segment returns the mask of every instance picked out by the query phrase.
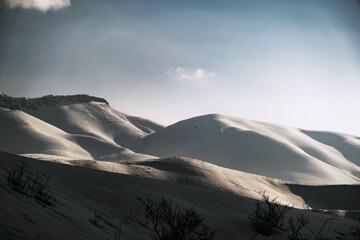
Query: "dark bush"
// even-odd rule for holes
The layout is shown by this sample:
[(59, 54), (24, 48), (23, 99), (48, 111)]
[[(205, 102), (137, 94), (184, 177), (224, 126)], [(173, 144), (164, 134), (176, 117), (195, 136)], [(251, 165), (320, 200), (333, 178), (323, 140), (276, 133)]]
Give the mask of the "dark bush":
[(30, 181), (30, 176), (28, 170), (29, 163), (24, 161), (20, 161), (9, 167), (5, 169), (7, 173), (7, 181), (10, 187), (11, 188), (16, 191), (20, 193), (25, 194)]
[(31, 196), (43, 203), (47, 205), (51, 205), (53, 202), (54, 198), (53, 194), (49, 189), (49, 183), (51, 176), (47, 173), (40, 173), (38, 170), (35, 175), (31, 174), (30, 181), (29, 189), (30, 195)]
[(292, 209), (290, 206), (284, 205), (280, 205), (280, 202), (275, 198), (271, 200), (269, 196), (264, 192), (259, 193), (261, 196), (263, 201), (257, 201), (256, 204), (255, 209), (250, 213), (249, 218), (250, 224), (253, 230), (260, 234), (268, 236), (272, 234), (275, 229), (282, 229), (284, 223), (285, 215), (288, 211)]
[(173, 205), (172, 200), (166, 199), (163, 197), (160, 201), (155, 201), (148, 199), (146, 201), (140, 198), (138, 199), (144, 207), (145, 211), (143, 220), (135, 216), (131, 215), (127, 218), (134, 221), (143, 227), (155, 233), (158, 240), (209, 240), (213, 239), (215, 233), (210, 231), (208, 227), (203, 223), (204, 219), (201, 218), (193, 208), (182, 210), (177, 205)]
[(20, 161), (11, 166), (6, 168), (7, 176), (7, 181), (11, 189), (16, 191), (29, 197), (32, 197), (47, 205), (52, 205), (55, 198), (49, 188), (49, 183), (51, 176), (47, 173), (41, 173), (38, 171), (34, 175), (29, 169), (29, 163), (24, 161)]

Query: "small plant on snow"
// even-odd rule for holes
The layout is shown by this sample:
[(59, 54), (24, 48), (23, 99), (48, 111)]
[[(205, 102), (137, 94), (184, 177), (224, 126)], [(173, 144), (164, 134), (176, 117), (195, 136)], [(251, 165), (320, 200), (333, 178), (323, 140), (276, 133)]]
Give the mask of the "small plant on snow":
[(25, 194), (30, 181), (30, 176), (28, 171), (29, 163), (24, 161), (20, 161), (9, 167), (5, 169), (7, 173), (7, 181), (10, 187), (11, 188), (16, 191), (20, 193)]
[(135, 222), (156, 234), (158, 240), (164, 240), (212, 240), (215, 233), (210, 231), (208, 227), (203, 223), (204, 219), (201, 218), (193, 208), (182, 210), (178, 206), (173, 204), (172, 200), (166, 199), (163, 196), (162, 199), (158, 201), (154, 201), (150, 199), (144, 200), (141, 198), (138, 199), (145, 209), (144, 220), (132, 215), (128, 216), (127, 218)]
[(31, 173), (30, 177), (29, 186), (28, 188), (31, 196), (43, 203), (47, 205), (52, 205), (54, 198), (53, 194), (49, 189), (49, 184), (51, 176), (47, 173), (41, 173), (38, 171), (33, 176)]

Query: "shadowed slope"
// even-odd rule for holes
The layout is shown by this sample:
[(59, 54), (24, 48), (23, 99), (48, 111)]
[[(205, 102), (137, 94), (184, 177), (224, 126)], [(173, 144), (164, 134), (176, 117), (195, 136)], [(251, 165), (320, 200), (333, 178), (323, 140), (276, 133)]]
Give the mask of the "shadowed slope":
[(290, 190), (295, 194), (307, 200), (307, 202), (312, 208), (323, 209), (334, 209), (353, 210), (355, 209), (360, 210), (360, 185), (353, 185), (319, 186), (313, 186), (299, 185), (289, 184)]
[(333, 147), (343, 154), (344, 157), (355, 164), (359, 166), (360, 166), (360, 139), (354, 136), (353, 136), (346, 134), (328, 132), (312, 131), (307, 131), (303, 130), (302, 132), (303, 132), (312, 138), (316, 140), (325, 144)]
[[(251, 228), (248, 221), (248, 216), (255, 203), (252, 199), (245, 197), (240, 193), (247, 191), (245, 188), (237, 194), (219, 189), (170, 181), (166, 178), (154, 179), (143, 177), (147, 173), (139, 174), (145, 169), (139, 167), (137, 171), (139, 175), (126, 175), (36, 160), (0, 152), (0, 239), (7, 239), (101, 239), (113, 239), (117, 225), (121, 223), (122, 230), (121, 239), (134, 240), (151, 240), (153, 236), (138, 225), (122, 217), (131, 213), (142, 216), (143, 209), (136, 199), (140, 196), (144, 198), (158, 199), (162, 196), (171, 199), (182, 208), (194, 208), (216, 234), (216, 239), (250, 239), (255, 233)], [(20, 160), (24, 160), (29, 162), (32, 169), (52, 175), (49, 187), (56, 197), (54, 204), (49, 207), (44, 207), (35, 200), (20, 194), (8, 188), (5, 178), (6, 174), (4, 168)], [(212, 168), (214, 173), (217, 168), (222, 173), (225, 169), (205, 163), (205, 170), (201, 170), (201, 161), (181, 158), (171, 158), (173, 159), (156, 160), (148, 165), (163, 169), (160, 161), (167, 161), (166, 170), (162, 170), (173, 176), (174, 170), (183, 165), (180, 169), (192, 169), (192, 173), (202, 171), (202, 175), (208, 182), (212, 182), (212, 173), (205, 173)], [(308, 228), (315, 232), (330, 215), (295, 209), (290, 212), (295, 215), (305, 214), (312, 221)], [(281, 193), (281, 189), (285, 190), (289, 187), (279, 181), (256, 176), (264, 181), (268, 185), (263, 185), (255, 178), (249, 179), (260, 191), (264, 188), (275, 193)], [(348, 227), (355, 225), (355, 221), (339, 217), (333, 223), (333, 228), (342, 231), (347, 231)], [(94, 216), (94, 210), (104, 214), (105, 221), (101, 221), (102, 228), (95, 227), (89, 220)], [(334, 232), (324, 231), (322, 238), (334, 239)], [(282, 196), (295, 199), (297, 196), (287, 190), (282, 192)], [(287, 239), (287, 232), (278, 232), (275, 239)], [(231, 179), (237, 182), (243, 182), (242, 178), (237, 179), (235, 171), (229, 169), (235, 174)], [(175, 173), (184, 177), (189, 176), (185, 171)], [(147, 161), (140, 161), (138, 166), (143, 165)], [(238, 177), (247, 174), (239, 172)], [(98, 161), (100, 165), (106, 163)], [(352, 197), (347, 195), (342, 197)]]

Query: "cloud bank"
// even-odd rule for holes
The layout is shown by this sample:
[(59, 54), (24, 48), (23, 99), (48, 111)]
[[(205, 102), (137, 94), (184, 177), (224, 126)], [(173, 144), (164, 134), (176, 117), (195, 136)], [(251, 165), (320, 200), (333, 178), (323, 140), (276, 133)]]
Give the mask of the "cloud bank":
[(208, 72), (206, 70), (198, 68), (197, 69), (193, 69), (180, 67), (175, 67), (177, 68), (173, 68), (167, 73), (174, 77), (177, 81), (187, 82), (199, 84), (209, 84), (214, 77), (216, 77), (216, 73)]
[(51, 10), (56, 10), (67, 7), (71, 5), (70, 0), (5, 0), (6, 5), (11, 8), (15, 8), (18, 7), (26, 9), (33, 9), (38, 10), (43, 12), (53, 9)]

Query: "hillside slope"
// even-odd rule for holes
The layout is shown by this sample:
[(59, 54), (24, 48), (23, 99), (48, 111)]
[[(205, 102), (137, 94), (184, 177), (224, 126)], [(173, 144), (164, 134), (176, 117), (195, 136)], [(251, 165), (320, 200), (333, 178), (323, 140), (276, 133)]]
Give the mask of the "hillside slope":
[(20, 154), (32, 154), (32, 156), (41, 155), (51, 155), (59, 157), (64, 157), (70, 159), (98, 159), (102, 160), (121, 159), (145, 159), (153, 157), (145, 154), (138, 154), (113, 142), (107, 141), (96, 136), (77, 134), (70, 134), (56, 127), (30, 115), (19, 110), (11, 110), (0, 107), (0, 133), (0, 150)]
[(193, 118), (179, 122), (146, 137), (130, 147), (135, 151), (161, 157), (172, 156), (182, 156), (200, 159), (224, 167), (292, 181), (298, 181), (310, 183), (337, 184), (343, 184), (360, 183), (360, 168), (356, 163), (356, 152), (360, 152), (360, 146), (356, 145), (357, 138), (350, 136), (346, 137), (356, 143), (352, 145), (352, 162), (345, 158), (342, 152), (347, 151), (343, 149), (338, 150), (335, 145), (327, 145), (315, 139), (304, 133), (299, 129), (283, 126), (247, 120), (221, 115), (212, 114)]
[[(159, 199), (163, 196), (172, 200), (182, 208), (194, 208), (212, 230), (216, 231), (215, 239), (249, 239), (255, 235), (249, 224), (248, 216), (255, 203), (252, 197), (246, 197), (241, 193), (252, 192), (252, 189), (239, 188), (238, 193), (214, 186), (211, 187), (197, 184), (195, 180), (189, 184), (168, 180), (179, 176), (183, 179), (201, 175), (204, 182), (214, 182), (211, 172), (228, 173), (225, 169), (209, 164), (203, 170), (201, 161), (190, 159), (175, 158), (140, 162), (131, 174), (126, 175), (92, 169), (36, 160), (0, 152), (0, 213), (0, 239), (7, 239), (114, 239), (116, 228), (120, 223), (122, 228), (121, 239), (134, 240), (153, 239), (153, 234), (126, 218), (131, 213), (141, 217), (144, 211), (140, 203), (136, 200), (138, 197), (154, 199)], [(4, 168), (8, 167), (19, 161), (27, 161), (32, 169), (47, 173), (51, 175), (49, 187), (56, 198), (52, 206), (44, 206), (38, 201), (20, 194), (9, 188), (6, 179), (6, 172)], [(280, 194), (282, 199), (301, 201), (300, 197), (292, 193), (286, 185), (277, 180), (252, 175), (253, 186), (258, 186), (258, 190), (266, 190), (274, 194)], [(308, 233), (317, 231), (326, 219), (330, 219), (331, 215), (297, 209), (293, 209), (288, 213), (288, 217), (303, 214), (310, 219), (310, 225), (305, 229)], [(338, 217), (332, 224), (332, 230), (324, 229), (322, 236), (327, 239), (335, 239), (334, 229), (345, 233), (350, 226), (355, 226), (357, 222), (348, 218)], [(104, 214), (100, 223), (102, 227), (97, 227), (88, 220), (94, 219), (94, 210)], [(273, 237), (258, 236), (259, 239), (287, 239), (287, 232), (279, 231)], [(146, 171), (151, 170), (162, 169), (163, 175), (157, 175), (157, 179), (145, 177)], [(239, 183), (243, 181), (242, 177), (248, 178), (248, 174), (229, 170), (234, 172), (232, 180)], [(343, 201), (354, 197), (351, 195), (334, 195), (333, 197)], [(249, 187), (251, 177), (245, 185)], [(150, 166), (149, 170), (140, 166)], [(96, 162), (102, 166), (105, 162)], [(119, 164), (119, 168), (126, 163)]]
[(360, 182), (360, 139), (351, 135), (327, 132), (306, 131), (301, 129), (213, 114), (193, 118), (182, 121), (165, 128), (149, 120), (128, 115), (115, 110), (104, 99), (85, 95), (55, 96), (50, 95), (39, 98), (14, 98), (0, 93), (0, 119), (1, 123), (0, 150), (23, 154), (29, 154), (33, 157), (49, 159), (50, 155), (72, 159), (123, 160), (142, 160), (157, 157), (181, 156), (200, 159), (220, 166), (286, 180), (310, 183), (335, 184), (351, 184)]
[(115, 110), (111, 108), (106, 100), (101, 98), (85, 95), (79, 95), (57, 96), (50, 95), (39, 98), (15, 98), (2, 94), (0, 97), (0, 107), (11, 109), (17, 109), (25, 112), (54, 126), (66, 132), (73, 134), (82, 134), (95, 136), (105, 140), (118, 143), (130, 141), (134, 138), (140, 138), (160, 130), (164, 127), (149, 120), (138, 117), (130, 116)]
[(129, 149), (121, 146), (121, 142), (129, 142), (155, 132), (163, 127), (151, 121), (141, 118), (127, 115), (112, 109), (108, 104), (106, 100), (99, 98), (86, 95), (54, 96), (51, 95), (39, 98), (27, 99), (29, 98), (14, 98), (0, 93), (0, 119), (1, 123), (0, 150), (16, 153), (29, 154), (47, 154), (76, 159), (101, 159), (105, 160), (114, 159), (143, 159), (153, 157), (147, 155), (135, 153)]

